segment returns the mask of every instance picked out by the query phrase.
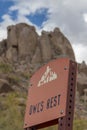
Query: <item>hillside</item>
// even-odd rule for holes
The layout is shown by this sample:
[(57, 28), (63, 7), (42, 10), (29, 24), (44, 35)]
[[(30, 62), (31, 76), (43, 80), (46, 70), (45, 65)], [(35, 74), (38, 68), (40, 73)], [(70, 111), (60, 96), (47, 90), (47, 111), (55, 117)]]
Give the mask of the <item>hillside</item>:
[[(71, 60), (75, 60), (75, 57), (74, 52), (71, 45), (69, 41), (60, 30), (59, 28), (55, 28), (54, 30), (50, 32), (42, 31), (42, 32), (41, 36), (38, 35), (36, 31), (35, 27), (28, 25), (24, 23), (21, 23), (16, 25), (12, 25), (7, 28), (8, 34), (7, 38), (0, 42), (0, 130), (22, 130), (23, 128), (23, 122), (25, 107), (27, 95), (27, 92), (29, 84), (29, 80), (33, 73), (43, 65), (49, 62), (50, 60), (55, 59), (61, 57), (67, 57), (71, 59)], [(84, 89), (87, 89), (87, 66), (84, 61), (82, 64), (78, 64), (77, 86), (76, 104), (75, 113), (75, 117), (74, 130), (80, 129), (83, 128), (83, 130), (87, 128), (86, 122), (87, 118), (87, 103), (83, 101), (85, 100), (84, 93)]]

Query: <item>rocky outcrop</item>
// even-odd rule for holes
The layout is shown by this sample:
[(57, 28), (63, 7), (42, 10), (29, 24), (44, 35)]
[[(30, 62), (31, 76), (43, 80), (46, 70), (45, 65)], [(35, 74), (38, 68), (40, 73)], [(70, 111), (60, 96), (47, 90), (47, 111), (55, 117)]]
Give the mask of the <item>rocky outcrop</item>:
[(79, 92), (80, 96), (84, 95), (84, 89), (87, 89), (87, 66), (85, 62), (84, 61), (80, 64), (78, 64), (78, 71), (77, 84), (77, 89)]
[[(24, 23), (19, 23), (21, 24), (12, 25), (7, 28), (8, 32), (8, 34), (7, 39), (0, 42), (0, 61), (2, 62), (3, 58), (6, 62), (7, 61), (13, 65), (15, 73), (16, 72), (24, 72), (31, 75), (41, 66), (51, 60), (60, 57), (67, 57), (73, 60), (75, 60), (74, 52), (70, 43), (68, 40), (60, 30), (59, 28), (55, 28), (54, 30), (50, 32), (42, 31), (41, 36), (38, 35), (36, 31), (34, 26), (31, 26)], [(80, 95), (83, 95), (84, 93), (84, 89), (87, 88), (87, 66), (84, 61), (83, 63), (78, 65), (78, 77), (77, 90), (79, 91)], [(15, 88), (14, 86), (13, 88)]]
[(4, 56), (7, 50), (7, 40), (4, 40), (0, 42), (0, 55), (3, 55), (4, 53)]
[(62, 33), (59, 29), (60, 28), (55, 28), (54, 31), (49, 34), (50, 40), (51, 38), (51, 43), (53, 50), (53, 56), (55, 57), (59, 57), (59, 56), (63, 57), (67, 57), (73, 60), (75, 60), (75, 58), (73, 50), (69, 41), (68, 40)]
[[(16, 72), (23, 72), (32, 74), (34, 72), (42, 65), (53, 59), (60, 57), (67, 57), (73, 60), (75, 60), (75, 58), (73, 50), (71, 45), (67, 38), (66, 38), (60, 30), (59, 28), (55, 28), (54, 30), (50, 32), (42, 31), (41, 36), (38, 35), (36, 31), (34, 26), (31, 26), (24, 23), (19, 23), (21, 24), (13, 25), (12, 25), (7, 28), (8, 32), (8, 34), (7, 39), (0, 42), (0, 60), (2, 63), (2, 59), (3, 59), (9, 62), (13, 65), (15, 73)], [(78, 65), (78, 70), (79, 68), (78, 75), (77, 91), (78, 90), (81, 96), (82, 95), (84, 94), (84, 89), (87, 88), (87, 66), (84, 61), (83, 63)]]
[(45, 62), (51, 59), (52, 57), (52, 51), (50, 41), (48, 34), (44, 31), (43, 31), (41, 36), (40, 37), (39, 42), (40, 40), (40, 44), (41, 54), (43, 62)]
[(9, 60), (14, 62), (18, 62), (20, 59), (29, 60), (29, 63), (31, 59), (35, 52), (38, 41), (36, 40), (38, 40), (38, 36), (36, 32), (35, 33), (35, 28), (33, 26), (29, 26), (26, 24), (24, 24), (20, 23), (22, 24), (18, 24), (15, 26), (10, 26), (6, 29), (8, 29), (7, 46), (8, 50), (7, 49), (6, 58)]
[(60, 56), (64, 57), (68, 57), (73, 60), (75, 60), (75, 58), (73, 50), (69, 41), (68, 40), (61, 32), (58, 28), (55, 28), (53, 32), (48, 32), (42, 31), (41, 37), (40, 35), (39, 37), (37, 33), (36, 32), (35, 27), (22, 23), (19, 24), (10, 26), (7, 28), (8, 32), (8, 35), (6, 41), (5, 39), (1, 45), (2, 46), (0, 51), (0, 55), (2, 55), (3, 51), (5, 53), (5, 57), (9, 60), (8, 61), (14, 62), (13, 63), (22, 61), (23, 60), (32, 64), (33, 65), (37, 64), (37, 62), (41, 62), (43, 63), (55, 58), (59, 57)]

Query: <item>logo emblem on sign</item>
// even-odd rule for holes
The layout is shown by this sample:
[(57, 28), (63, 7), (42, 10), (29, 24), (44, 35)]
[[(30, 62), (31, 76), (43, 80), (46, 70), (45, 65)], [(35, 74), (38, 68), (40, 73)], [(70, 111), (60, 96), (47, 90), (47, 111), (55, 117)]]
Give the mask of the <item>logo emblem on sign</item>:
[(56, 79), (58, 78), (56, 77), (58, 77), (56, 73), (52, 71), (52, 70), (48, 65), (44, 74), (43, 74), (40, 80), (41, 81), (39, 81), (37, 86), (40, 87), (42, 85), (52, 81)]

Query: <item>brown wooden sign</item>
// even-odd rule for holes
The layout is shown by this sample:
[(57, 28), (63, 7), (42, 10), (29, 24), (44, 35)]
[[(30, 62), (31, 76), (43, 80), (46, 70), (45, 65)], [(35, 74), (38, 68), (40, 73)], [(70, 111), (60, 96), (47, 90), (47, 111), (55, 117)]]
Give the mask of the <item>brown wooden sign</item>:
[[(34, 127), (36, 128), (40, 128), (58, 123), (58, 120), (64, 117), (66, 117), (67, 107), (70, 107), (71, 107), (72, 110), (72, 104), (74, 107), (74, 101), (71, 100), (71, 104), (68, 101), (71, 95), (75, 94), (75, 90), (76, 76), (76, 63), (71, 61), (68, 59), (63, 58), (61, 59), (54, 60), (45, 65), (36, 72), (32, 77), (30, 81), (30, 85), (28, 93), (27, 105), (26, 108), (24, 124), (24, 128), (30, 128)], [(61, 120), (59, 123), (60, 124), (61, 124)], [(71, 74), (71, 78), (70, 80), (70, 76)], [(72, 88), (69, 87), (72, 86)], [(59, 125), (60, 127), (62, 126), (60, 125)], [(70, 104), (70, 106), (68, 105)], [(73, 106), (73, 110), (74, 108)], [(74, 89), (73, 88), (74, 86)]]

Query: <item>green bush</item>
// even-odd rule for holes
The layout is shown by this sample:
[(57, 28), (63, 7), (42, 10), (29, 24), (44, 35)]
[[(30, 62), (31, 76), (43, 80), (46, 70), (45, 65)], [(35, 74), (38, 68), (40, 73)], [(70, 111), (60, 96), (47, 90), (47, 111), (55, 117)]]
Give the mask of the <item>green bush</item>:
[(83, 119), (77, 119), (75, 120), (74, 121), (73, 130), (86, 130), (87, 128), (87, 120)]
[(14, 84), (18, 84), (20, 81), (20, 79), (17, 75), (11, 74), (8, 76), (9, 83), (13, 85)]
[(20, 102), (18, 101), (21, 101), (16, 99), (21, 98), (26, 98), (26, 96), (22, 94), (14, 92), (11, 92), (13, 93), (9, 93), (6, 97), (0, 97), (0, 101), (3, 105), (7, 105), (7, 109), (3, 110), (5, 109), (1, 110), (0, 108), (0, 130), (23, 130), (23, 126), (24, 114), (25, 106), (19, 106)]
[(14, 71), (13, 70), (12, 66), (10, 64), (0, 63), (0, 72), (7, 73)]

